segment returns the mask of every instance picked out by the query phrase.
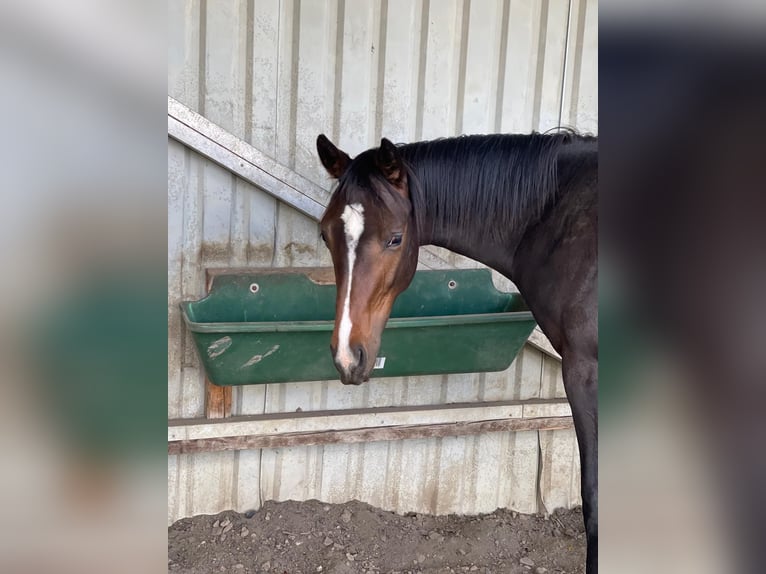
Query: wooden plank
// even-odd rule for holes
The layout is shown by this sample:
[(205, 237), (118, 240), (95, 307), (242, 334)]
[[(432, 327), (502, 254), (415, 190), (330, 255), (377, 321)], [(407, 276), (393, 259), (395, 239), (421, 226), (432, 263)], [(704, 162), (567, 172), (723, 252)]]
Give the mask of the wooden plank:
[(547, 417), (530, 419), (510, 419), (437, 424), (431, 425), (407, 425), (391, 427), (377, 427), (316, 432), (290, 433), (274, 435), (252, 435), (172, 441), (168, 443), (168, 454), (183, 454), (203, 452), (244, 450), (263, 448), (277, 448), (326, 444), (389, 441), (471, 435), (491, 432), (566, 429), (574, 427), (571, 417)]
[[(232, 387), (215, 385), (205, 376), (205, 419), (220, 419), (230, 417), (232, 412)], [(212, 276), (207, 272), (205, 280), (205, 292), (209, 293), (212, 282)]]
[(374, 426), (378, 427), (414, 424), (435, 424), (511, 418), (521, 418), (525, 411), (537, 417), (570, 415), (566, 400), (543, 400), (521, 401), (515, 400), (477, 403), (435, 404), (371, 408), (354, 408), (339, 410), (318, 410), (310, 412), (277, 412), (261, 415), (242, 416), (223, 421), (209, 421), (205, 419), (181, 419), (168, 421), (168, 441), (241, 435), (264, 434), (275, 434), (295, 432), (315, 432), (329, 430), (341, 430)]
[[(172, 137), (213, 161), (274, 196), (317, 221), (324, 212), (324, 204), (319, 202), (302, 191), (304, 188), (298, 189), (289, 183), (278, 178), (272, 173), (268, 171), (263, 163), (256, 163), (251, 154), (244, 151), (242, 156), (234, 150), (224, 146), (173, 117), (168, 115), (168, 134)], [(249, 149), (254, 150), (251, 145)]]
[(318, 432), (330, 430), (338, 431), (370, 427), (390, 427), (414, 424), (445, 424), (514, 418), (531, 418), (569, 416), (571, 411), (566, 400), (537, 400), (527, 401), (505, 401), (442, 405), (429, 405), (370, 408), (356, 408), (341, 410), (320, 410), (309, 412), (278, 412), (261, 415), (242, 416), (222, 421), (210, 421), (206, 419), (180, 419), (169, 421), (168, 430), (168, 440), (173, 441), (254, 435), (283, 434), (298, 432)]
[(219, 386), (212, 383), (205, 377), (205, 417), (209, 419), (219, 419), (231, 416), (231, 407), (232, 387)]

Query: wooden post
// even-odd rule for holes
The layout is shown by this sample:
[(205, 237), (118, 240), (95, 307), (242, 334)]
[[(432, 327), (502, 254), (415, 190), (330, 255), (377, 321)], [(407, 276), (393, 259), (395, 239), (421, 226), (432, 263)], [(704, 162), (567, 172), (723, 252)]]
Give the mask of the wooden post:
[[(232, 413), (232, 386), (219, 386), (214, 384), (205, 377), (205, 418), (210, 419), (218, 419), (230, 417)], [(205, 291), (207, 295), (210, 291), (213, 277), (210, 270), (206, 270), (206, 280)]]
[(231, 417), (232, 395), (232, 387), (228, 386), (218, 386), (209, 381), (206, 376), (205, 381), (205, 417), (208, 419), (216, 419)]

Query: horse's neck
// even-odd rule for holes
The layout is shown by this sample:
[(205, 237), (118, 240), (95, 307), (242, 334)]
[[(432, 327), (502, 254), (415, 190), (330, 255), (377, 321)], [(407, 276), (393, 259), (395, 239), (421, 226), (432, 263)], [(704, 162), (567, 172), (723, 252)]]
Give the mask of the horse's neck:
[[(425, 213), (420, 219), (418, 232), (420, 245), (433, 245), (444, 248), (489, 266), (508, 276), (511, 274), (512, 254), (527, 229), (525, 224), (520, 225), (515, 229), (510, 229), (510, 222), (501, 221), (499, 216), (489, 216), (459, 227), (454, 218), (445, 221), (444, 213), (435, 213), (436, 202), (428, 199), (431, 191), (425, 186), (419, 189), (422, 196), (421, 204)], [(503, 229), (507, 227), (507, 232), (492, 234), (491, 230)], [(465, 189), (470, 193), (472, 189)]]
[[(507, 241), (501, 242), (478, 230), (471, 232), (438, 228), (432, 234), (421, 236), (420, 245), (433, 245), (444, 248), (493, 268), (510, 278), (513, 260), (512, 255), (521, 238), (523, 233), (514, 238)], [(486, 222), (486, 225), (492, 225), (494, 222)]]
[[(585, 171), (597, 171), (597, 140), (589, 140), (566, 145), (556, 158), (558, 175), (558, 190), (542, 216), (518, 222), (513, 226), (499, 215), (480, 221), (476, 221), (462, 229), (455, 228), (453, 223), (445, 223), (443, 214), (433, 213), (435, 202), (429, 200), (429, 193), (434, 192), (425, 186), (420, 191), (422, 197), (420, 203), (424, 211), (419, 232), (420, 245), (436, 245), (473, 259), (493, 268), (511, 278), (514, 265), (514, 256), (520, 244), (526, 241), (532, 230), (540, 227), (546, 219), (553, 217), (556, 213), (567, 210), (572, 201), (563, 201), (563, 198), (572, 194), (577, 197), (582, 196), (582, 201), (590, 201), (589, 197), (595, 193), (583, 189), (581, 185), (572, 185), (574, 180)], [(489, 232), (498, 229), (504, 230), (500, 234)], [(465, 192), (472, 193), (471, 188)]]
[[(481, 221), (467, 229), (459, 229), (445, 225), (433, 214), (427, 211), (420, 233), (420, 244), (442, 247), (493, 268), (505, 275), (510, 277), (513, 259), (512, 255), (524, 234), (525, 229), (518, 229), (501, 239), (486, 231), (495, 225), (502, 225), (504, 222), (490, 221)], [(429, 205), (427, 198), (427, 191), (425, 204)]]

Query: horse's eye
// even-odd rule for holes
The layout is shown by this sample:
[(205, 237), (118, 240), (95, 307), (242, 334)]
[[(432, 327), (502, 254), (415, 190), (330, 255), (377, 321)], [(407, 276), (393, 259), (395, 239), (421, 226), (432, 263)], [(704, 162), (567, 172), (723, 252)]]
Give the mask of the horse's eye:
[(402, 234), (400, 233), (396, 233), (391, 236), (386, 246), (387, 248), (394, 247), (401, 245), (402, 239)]

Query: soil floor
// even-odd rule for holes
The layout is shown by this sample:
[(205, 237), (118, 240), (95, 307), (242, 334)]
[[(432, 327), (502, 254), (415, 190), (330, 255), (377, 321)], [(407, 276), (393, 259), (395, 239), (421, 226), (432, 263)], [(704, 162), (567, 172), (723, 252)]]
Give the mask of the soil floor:
[(584, 572), (585, 538), (580, 509), (556, 512), (550, 516), (518, 514), (504, 509), (478, 516), (435, 516), (412, 513), (401, 515), (355, 501), (343, 504), (327, 504), (317, 501), (266, 502), (260, 510), (243, 513), (226, 511), (214, 516), (202, 515), (177, 521), (168, 528), (168, 572), (180, 574), (198, 574), (219, 572), (281, 574), (441, 574), (466, 572), (491, 573), (579, 574)]

